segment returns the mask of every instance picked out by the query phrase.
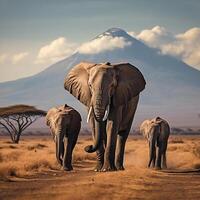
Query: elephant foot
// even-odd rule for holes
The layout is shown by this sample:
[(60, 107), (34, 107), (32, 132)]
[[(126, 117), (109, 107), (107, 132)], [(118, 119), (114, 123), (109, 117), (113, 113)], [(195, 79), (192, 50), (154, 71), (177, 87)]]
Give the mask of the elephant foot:
[(62, 166), (63, 164), (62, 160), (57, 160), (58, 164)]
[(157, 166), (156, 165), (155, 170), (161, 170), (161, 167)]
[(152, 166), (151, 162), (149, 162), (147, 167), (149, 168), (153, 167), (154, 169), (154, 166)]
[(163, 169), (167, 169), (167, 165), (163, 165), (162, 168)]
[(63, 169), (65, 171), (69, 171), (73, 170), (73, 168), (70, 164), (70, 166), (64, 166)]
[(116, 168), (118, 170), (125, 170), (124, 166), (122, 165), (117, 165)]
[(103, 164), (102, 162), (98, 161), (97, 162), (96, 167), (94, 169), (95, 172), (100, 172), (102, 168)]
[(116, 165), (105, 164), (104, 165), (101, 170), (103, 172), (111, 171), (115, 171), (118, 169), (114, 166)]

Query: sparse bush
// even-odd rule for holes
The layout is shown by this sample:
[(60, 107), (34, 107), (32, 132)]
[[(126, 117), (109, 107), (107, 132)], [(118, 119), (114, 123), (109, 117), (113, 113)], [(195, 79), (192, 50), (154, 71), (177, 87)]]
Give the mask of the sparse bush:
[(32, 150), (42, 149), (48, 147), (46, 145), (38, 143), (38, 144), (32, 146), (28, 146), (27, 149), (31, 151)]
[(2, 157), (3, 161), (7, 161), (5, 162), (12, 161), (17, 161), (18, 160), (20, 156), (20, 152), (11, 152), (3, 156)]
[(48, 153), (51, 154), (55, 154), (55, 151), (51, 150), (49, 150)]
[(39, 170), (44, 168), (51, 169), (52, 169), (52, 167), (50, 163), (51, 162), (49, 162), (46, 160), (40, 160), (36, 161), (32, 163), (25, 165), (24, 167), (26, 171), (39, 171)]
[(0, 152), (0, 162), (3, 162), (3, 156)]
[(17, 173), (16, 170), (17, 172), (16, 168), (13, 167), (8, 170), (8, 175), (11, 176), (17, 176)]
[(193, 149), (193, 154), (198, 158), (200, 158), (200, 146), (194, 146)]
[(183, 144), (185, 142), (180, 138), (173, 138), (169, 140), (169, 143), (179, 144)]
[(175, 146), (172, 146), (168, 147), (168, 150), (171, 151), (176, 151), (177, 149), (177, 147)]
[(17, 146), (11, 145), (9, 145), (9, 148), (13, 149), (17, 149)]
[(193, 166), (194, 169), (200, 169), (200, 161), (199, 163), (195, 163)]
[(12, 144), (14, 142), (9, 141), (5, 141), (2, 143), (8, 144)]
[(5, 166), (1, 168), (0, 169), (0, 177), (17, 176), (17, 169), (15, 167), (11, 166)]

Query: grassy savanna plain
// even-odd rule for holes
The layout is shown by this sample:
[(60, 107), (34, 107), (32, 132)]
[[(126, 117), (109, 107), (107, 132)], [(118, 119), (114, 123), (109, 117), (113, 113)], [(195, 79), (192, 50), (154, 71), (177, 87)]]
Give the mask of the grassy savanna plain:
[(71, 172), (64, 172), (57, 163), (55, 157), (55, 146), (51, 136), (22, 136), (21, 140), (19, 144), (12, 144), (9, 137), (1, 136), (0, 141), (0, 199), (21, 199), (72, 199), (74, 200), (79, 199), (83, 200), (98, 199), (155, 199), (169, 200), (187, 199), (195, 200), (200, 199), (200, 136), (170, 136), (167, 155), (168, 157), (168, 170), (157, 171), (152, 169), (147, 169), (148, 151), (148, 145), (142, 136), (129, 136), (127, 144), (125, 158), (125, 171), (107, 172), (92, 172), (95, 165), (95, 154), (89, 154), (83, 151), (84, 146), (91, 143), (91, 136), (79, 136), (78, 142), (74, 151), (73, 162), (74, 170)]

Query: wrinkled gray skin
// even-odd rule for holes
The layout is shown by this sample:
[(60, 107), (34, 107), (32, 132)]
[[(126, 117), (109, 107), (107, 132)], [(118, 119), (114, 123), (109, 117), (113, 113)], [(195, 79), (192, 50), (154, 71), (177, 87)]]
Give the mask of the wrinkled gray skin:
[(145, 88), (145, 81), (140, 71), (135, 67), (127, 63), (116, 64), (104, 63), (96, 64), (87, 62), (83, 62), (73, 67), (65, 79), (64, 87), (74, 96), (85, 105), (88, 107), (88, 119), (91, 126), (94, 140), (94, 144), (86, 147), (85, 151), (91, 153), (96, 151), (97, 155), (97, 164), (94, 171), (100, 171), (123, 170), (124, 168), (123, 164), (125, 145), (131, 126), (137, 106), (139, 98), (139, 93)]
[(46, 116), (46, 123), (50, 128), (52, 135), (56, 145), (56, 157), (59, 164), (62, 165), (64, 170), (68, 171), (73, 170), (72, 163), (72, 153), (76, 143), (80, 129), (81, 125), (81, 117), (79, 113), (74, 109), (70, 107), (65, 104), (64, 106), (56, 107), (51, 108), (48, 112)]
[[(159, 117), (157, 117), (151, 120), (146, 120), (142, 123), (140, 127), (140, 131), (144, 136), (147, 140), (149, 144), (149, 160), (148, 167), (155, 167), (156, 169), (167, 168), (166, 157), (167, 146), (168, 140), (170, 133), (170, 128), (168, 122), (163, 119)], [(157, 152), (156, 154), (156, 150), (157, 148)]]

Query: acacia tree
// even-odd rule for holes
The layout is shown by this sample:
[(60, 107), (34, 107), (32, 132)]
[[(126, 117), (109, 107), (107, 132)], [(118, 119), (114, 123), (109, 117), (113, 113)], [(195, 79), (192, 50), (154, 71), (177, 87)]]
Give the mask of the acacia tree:
[(33, 123), (39, 118), (46, 115), (46, 113), (45, 111), (36, 109), (34, 106), (24, 105), (12, 105), (14, 106), (4, 107), (0, 108), (0, 128), (4, 128), (9, 134), (13, 143), (18, 143), (21, 135), (24, 130)]

